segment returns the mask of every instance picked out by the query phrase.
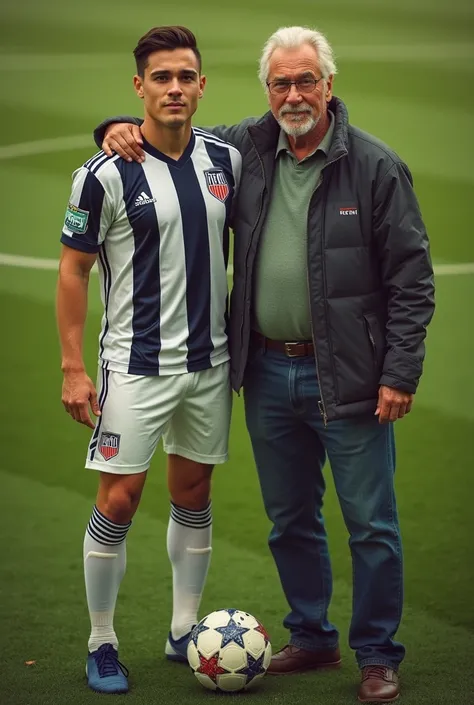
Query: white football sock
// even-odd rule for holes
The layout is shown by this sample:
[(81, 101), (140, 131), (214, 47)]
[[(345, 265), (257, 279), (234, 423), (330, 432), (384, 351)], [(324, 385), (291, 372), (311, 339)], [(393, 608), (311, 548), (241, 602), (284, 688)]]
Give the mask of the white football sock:
[(181, 508), (172, 502), (167, 537), (167, 547), (173, 573), (173, 612), (171, 626), (171, 632), (174, 639), (178, 639), (187, 634), (198, 621), (197, 615), (211, 559), (212, 525), (211, 502), (205, 509), (197, 511)]
[(100, 513), (95, 505), (87, 528), (84, 540), (84, 567), (87, 601), (91, 624), (91, 631), (88, 646), (90, 652), (97, 650), (103, 643), (110, 643), (118, 650), (118, 642), (113, 625), (115, 606), (120, 584), (126, 569), (126, 536), (131, 524), (116, 524)]

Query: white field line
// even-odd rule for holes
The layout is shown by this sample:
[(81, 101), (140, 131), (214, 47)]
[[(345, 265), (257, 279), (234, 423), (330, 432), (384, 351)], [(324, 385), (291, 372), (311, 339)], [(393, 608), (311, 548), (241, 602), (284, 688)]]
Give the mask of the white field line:
[[(55, 259), (41, 258), (23, 256), (4, 253), (0, 253), (0, 266), (14, 267), (27, 269), (46, 270), (58, 270), (59, 261)], [(434, 266), (435, 276), (453, 276), (474, 274), (474, 261), (469, 263), (447, 264), (439, 264)], [(228, 268), (228, 273), (233, 275), (233, 266), (230, 264)], [(92, 272), (97, 272), (95, 265)]]
[[(4, 146), (0, 146), (0, 161), (17, 157), (64, 151), (89, 146), (93, 147), (92, 135), (77, 135), (71, 136), (46, 139)], [(31, 269), (58, 270), (58, 261), (53, 259), (29, 257), (4, 253), (0, 253), (0, 266), (7, 266)], [(440, 276), (470, 274), (474, 274), (474, 262), (468, 263), (446, 264), (435, 265), (435, 275)], [(233, 274), (233, 267), (229, 264), (228, 273)]]
[[(474, 57), (474, 42), (440, 42), (438, 43), (379, 44), (334, 45), (336, 60), (354, 60), (368, 62), (386, 61), (395, 63), (413, 61), (438, 63), (452, 60), (466, 62), (466, 67), (470, 68), (467, 62)], [(122, 53), (66, 53), (62, 54), (34, 53), (1, 53), (0, 58), (0, 72), (61, 72), (74, 70), (85, 71), (97, 71), (98, 66), (102, 70), (121, 68), (132, 71), (132, 65), (128, 56)], [(231, 64), (239, 60), (242, 51), (233, 47), (226, 49), (206, 50), (206, 61), (210, 64)]]
[(3, 146), (0, 146), (0, 161), (19, 157), (65, 151), (85, 147), (90, 147), (92, 155), (94, 150), (97, 151), (97, 147), (94, 145), (92, 133), (79, 135), (45, 139)]

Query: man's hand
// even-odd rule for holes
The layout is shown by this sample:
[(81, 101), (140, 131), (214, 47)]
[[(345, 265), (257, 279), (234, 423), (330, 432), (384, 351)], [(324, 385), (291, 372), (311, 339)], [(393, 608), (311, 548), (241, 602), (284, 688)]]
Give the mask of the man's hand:
[(404, 417), (404, 415), (410, 412), (413, 403), (414, 395), (409, 393), (404, 392), (391, 387), (382, 385), (379, 389), (378, 403), (375, 415), (379, 415), (379, 423), (393, 422)]
[(110, 157), (115, 152), (124, 159), (129, 162), (133, 160), (140, 162), (144, 162), (145, 154), (142, 148), (143, 142), (139, 126), (129, 123), (113, 123), (107, 127), (102, 146), (103, 151)]
[(73, 372), (65, 372), (64, 377), (62, 391), (62, 401), (66, 411), (71, 415), (74, 420), (87, 426), (94, 430), (95, 426), (89, 412), (89, 404), (94, 416), (100, 416), (100, 411), (97, 399), (97, 393), (94, 384), (84, 371), (75, 371)]

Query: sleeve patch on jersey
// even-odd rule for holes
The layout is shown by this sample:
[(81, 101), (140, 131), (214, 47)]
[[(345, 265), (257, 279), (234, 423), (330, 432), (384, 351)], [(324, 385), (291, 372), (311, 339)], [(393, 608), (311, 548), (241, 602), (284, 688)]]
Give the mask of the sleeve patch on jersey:
[(77, 234), (82, 234), (86, 233), (89, 214), (89, 212), (79, 208), (71, 203), (69, 203), (66, 211), (65, 220), (65, 227)]

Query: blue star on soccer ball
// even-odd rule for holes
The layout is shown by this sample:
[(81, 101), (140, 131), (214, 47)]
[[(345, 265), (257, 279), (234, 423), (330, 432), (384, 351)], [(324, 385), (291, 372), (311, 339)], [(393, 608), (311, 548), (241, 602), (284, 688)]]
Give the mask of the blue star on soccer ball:
[(240, 611), (234, 608), (229, 608), (225, 610), (229, 615), (231, 617), (233, 617), (235, 613)]
[(265, 669), (263, 663), (265, 652), (256, 660), (250, 653), (247, 653), (247, 666), (235, 673), (243, 674), (247, 675), (247, 685), (256, 677), (260, 675), (265, 673)]
[(192, 631), (191, 638), (197, 649), (197, 643), (199, 635), (204, 632), (209, 630), (209, 627), (206, 626), (201, 622), (196, 625)]
[(222, 635), (222, 639), (221, 648), (225, 647), (228, 643), (234, 642), (243, 648), (245, 647), (242, 636), (251, 629), (241, 627), (235, 622), (231, 619), (226, 626), (220, 627), (215, 628), (215, 630)]

